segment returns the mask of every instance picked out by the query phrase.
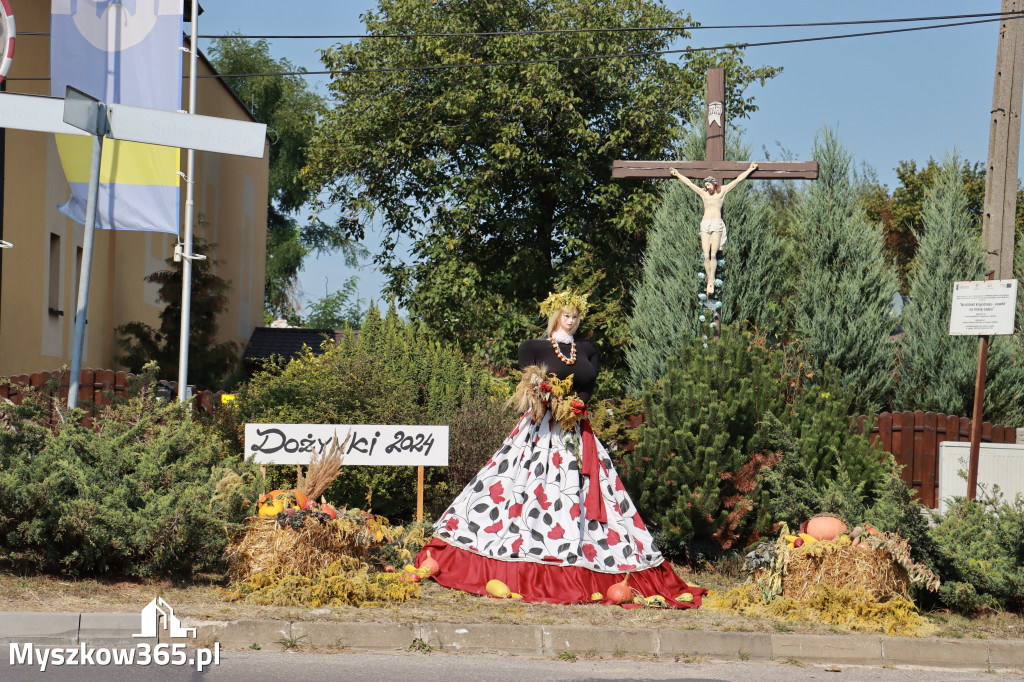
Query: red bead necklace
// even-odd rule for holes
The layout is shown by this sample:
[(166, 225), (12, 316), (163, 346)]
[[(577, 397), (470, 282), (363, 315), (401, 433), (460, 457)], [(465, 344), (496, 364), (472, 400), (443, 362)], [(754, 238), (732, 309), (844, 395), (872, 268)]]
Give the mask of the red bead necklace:
[(576, 345), (574, 340), (570, 342), (571, 346), (571, 357), (567, 358), (561, 353), (558, 343), (552, 335), (549, 338), (555, 353), (558, 358), (567, 365), (572, 365), (576, 362), (577, 352)]

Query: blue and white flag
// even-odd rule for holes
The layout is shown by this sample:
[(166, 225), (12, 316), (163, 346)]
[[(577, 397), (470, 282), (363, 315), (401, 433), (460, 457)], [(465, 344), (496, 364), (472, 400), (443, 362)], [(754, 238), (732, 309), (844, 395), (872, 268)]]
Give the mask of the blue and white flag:
[[(181, 109), (183, 0), (51, 0), (51, 95), (63, 98), (68, 85), (107, 103), (176, 111)], [(180, 150), (175, 148), (104, 139), (96, 228), (137, 230), (179, 233), (179, 184)], [(56, 135), (58, 148), (72, 196), (59, 210), (80, 224), (85, 221), (92, 137)]]

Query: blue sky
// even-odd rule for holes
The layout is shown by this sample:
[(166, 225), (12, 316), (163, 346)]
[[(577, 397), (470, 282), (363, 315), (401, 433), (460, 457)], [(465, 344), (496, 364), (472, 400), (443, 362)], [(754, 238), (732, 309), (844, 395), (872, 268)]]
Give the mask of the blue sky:
[[(986, 24), (839, 40), (748, 48), (745, 63), (754, 66), (768, 64), (783, 67), (783, 73), (763, 86), (753, 86), (748, 92), (762, 109), (743, 122), (745, 140), (752, 145), (757, 160), (763, 147), (775, 156), (780, 145), (799, 159), (808, 159), (816, 131), (825, 125), (834, 126), (857, 161), (873, 167), (882, 183), (895, 187), (895, 168), (901, 159), (922, 162), (954, 150), (969, 161), (986, 161), (998, 24)], [(687, 12), (704, 26), (797, 23), (939, 16), (1000, 11), (1000, 0), (902, 0), (898, 2), (849, 2), (738, 0), (696, 3), (667, 0), (669, 9)], [(359, 15), (377, 6), (371, 0), (304, 0), (292, 3), (267, 0), (206, 0), (199, 24), (200, 35), (239, 31), (244, 34), (359, 34), (364, 30)], [(694, 31), (690, 46), (800, 38), (912, 26), (916, 24), (894, 24), (878, 26), (708, 30)], [(311, 260), (299, 279), (307, 299), (322, 296), (326, 286), (335, 290), (353, 272), (333, 257)], [(305, 40), (271, 40), (273, 54), (311, 70), (322, 69), (315, 50), (328, 46), (329, 41)], [(368, 265), (359, 271), (361, 298), (377, 297), (384, 279)], [(371, 233), (367, 245), (372, 251), (377, 246)]]

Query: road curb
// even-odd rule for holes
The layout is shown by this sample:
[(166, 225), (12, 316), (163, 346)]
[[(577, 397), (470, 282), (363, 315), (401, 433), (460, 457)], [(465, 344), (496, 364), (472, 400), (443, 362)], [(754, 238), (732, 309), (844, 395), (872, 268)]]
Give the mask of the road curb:
[[(893, 665), (985, 670), (1024, 670), (1024, 640), (998, 640), (892, 637), (881, 635), (839, 634), (834, 635), (630, 628), (612, 628), (577, 625), (543, 625), (432, 623), (419, 624), (272, 620), (207, 621), (184, 618), (182, 625), (198, 629), (194, 641), (160, 637), (160, 643), (185, 641), (196, 646), (210, 646), (217, 641), (222, 649), (254, 649), (279, 651), (291, 648), (324, 651), (376, 651), (437, 650), (452, 653), (491, 653), (546, 657), (566, 655), (612, 658), (635, 656), (668, 659), (704, 657), (717, 660), (797, 660), (820, 664)], [(144, 640), (132, 637), (140, 627), (138, 615), (122, 613), (75, 613), (0, 612), (0, 642), (52, 646), (65, 644), (134, 645)]]

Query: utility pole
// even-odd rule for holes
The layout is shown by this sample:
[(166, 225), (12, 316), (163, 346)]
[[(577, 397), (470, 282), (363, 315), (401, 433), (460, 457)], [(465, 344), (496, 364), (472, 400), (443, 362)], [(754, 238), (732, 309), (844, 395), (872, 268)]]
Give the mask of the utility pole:
[(1015, 222), (1021, 125), (1022, 89), (1024, 89), (1024, 15), (1024, 0), (1001, 0), (1003, 17), (1000, 23), (990, 128), (983, 221), (983, 243), (988, 269), (994, 271), (996, 280), (1013, 278)]

